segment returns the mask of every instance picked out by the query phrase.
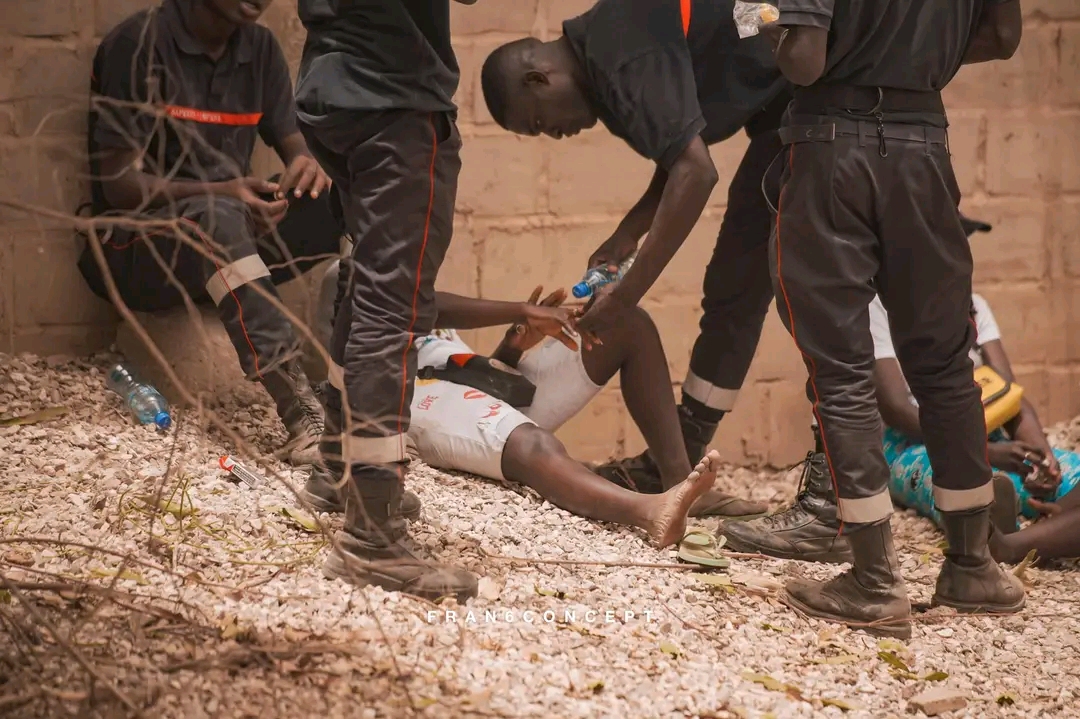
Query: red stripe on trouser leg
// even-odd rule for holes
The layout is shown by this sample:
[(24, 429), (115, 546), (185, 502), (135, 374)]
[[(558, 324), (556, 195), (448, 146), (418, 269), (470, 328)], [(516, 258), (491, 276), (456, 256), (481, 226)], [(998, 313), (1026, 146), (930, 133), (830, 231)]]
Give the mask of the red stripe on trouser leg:
[(417, 307), (422, 281), (423, 264), (430, 231), (430, 225), (435, 196), (436, 172), (436, 162), (438, 147), (437, 132), (433, 114), (429, 118), (432, 134), (432, 149), (429, 166), (429, 197), (422, 237), (422, 242), (416, 272), (416, 278), (411, 307), (411, 318), (407, 334), (408, 338), (402, 356), (402, 388), (398, 414), (397, 432), (402, 444), (400, 453), (404, 454), (404, 431), (402, 419), (406, 403), (408, 383), (408, 353), (413, 344), (413, 333), (417, 319)]
[[(813, 359), (803, 350), (798, 341), (794, 317), (790, 300), (781, 273), (782, 260), (781, 247), (781, 218), (783, 193), (782, 190), (777, 202), (776, 225), (776, 270), (777, 280), (789, 319), (790, 331), (793, 341), (808, 368), (809, 382), (814, 394), (814, 400), (812, 410), (818, 425), (825, 457), (829, 467), (831, 480), (839, 509), (840, 503), (840, 494), (832, 459), (828, 449), (824, 426), (819, 411), (820, 397), (816, 383), (816, 365)], [(793, 159), (795, 146), (791, 144), (789, 152), (789, 177), (793, 171)], [(842, 533), (844, 523), (841, 511), (841, 518), (838, 533)]]
[(259, 364), (259, 356), (249, 335), (243, 316), (243, 309), (234, 289), (229, 286), (227, 281), (221, 274), (221, 266), (214, 255), (213, 248), (208, 238), (199, 225), (193, 221), (186, 218), (179, 218), (179, 222), (190, 228), (203, 243), (217, 271), (237, 307), (237, 317), (243, 335), (252, 353), (256, 377), (262, 380), (262, 374)]

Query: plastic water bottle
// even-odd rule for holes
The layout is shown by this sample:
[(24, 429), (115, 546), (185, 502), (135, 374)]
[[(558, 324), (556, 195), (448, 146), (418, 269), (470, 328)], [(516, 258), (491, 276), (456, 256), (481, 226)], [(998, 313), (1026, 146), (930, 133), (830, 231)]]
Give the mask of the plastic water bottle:
[(168, 410), (168, 404), (164, 397), (152, 386), (138, 381), (132, 371), (122, 364), (118, 364), (110, 370), (106, 382), (108, 388), (122, 397), (141, 425), (153, 424), (163, 431), (171, 426), (171, 417)]
[(619, 265), (615, 272), (611, 272), (608, 265), (604, 265), (590, 269), (585, 275), (581, 282), (573, 286), (572, 293), (574, 297), (580, 299), (588, 297), (601, 287), (613, 282), (621, 280), (632, 265), (636, 256), (632, 255)]

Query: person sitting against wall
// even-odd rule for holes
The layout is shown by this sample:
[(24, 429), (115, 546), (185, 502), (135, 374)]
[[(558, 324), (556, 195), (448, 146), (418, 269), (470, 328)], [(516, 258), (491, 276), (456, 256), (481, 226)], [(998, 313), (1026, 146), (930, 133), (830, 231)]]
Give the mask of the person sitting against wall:
[[(1018, 414), (988, 434), (988, 456), (990, 463), (998, 472), (995, 476), (994, 532), (989, 546), (996, 561), (1016, 563), (1033, 550), (1044, 559), (1080, 556), (1080, 492), (1074, 491), (1080, 481), (1080, 454), (1051, 447), (1032, 403), (1021, 396)], [(890, 491), (895, 503), (939, 522), (933, 499), (933, 473), (921, 433), (918, 407), (909, 391), (893, 347), (887, 313), (877, 297), (870, 306), (870, 320), (875, 349), (874, 381), (880, 413), (885, 424), (884, 451), (891, 470)], [(997, 322), (988, 303), (982, 296), (973, 293), (972, 300), (977, 339), (970, 356), (976, 368), (986, 366), (1007, 383), (1015, 381)], [(1017, 514), (1032, 520), (1044, 515), (1053, 515), (1017, 532)], [(968, 221), (969, 236), (973, 231), (990, 231), (990, 224)]]
[[(113, 219), (90, 239), (78, 264), (94, 293), (109, 300), (109, 275), (123, 303), (134, 311), (155, 312), (183, 306), (189, 296), (195, 303), (213, 302), (248, 377), (260, 381), (271, 396), (289, 437), (281, 453), (295, 464), (309, 464), (318, 458), (317, 443), (323, 428), (323, 410), (298, 362), (299, 343), (291, 323), (279, 309), (275, 285), (298, 276), (325, 258), (338, 256), (344, 228), (340, 206), (323, 171), (311, 156), (296, 123), (292, 84), (283, 51), (269, 30), (255, 23), (271, 0), (164, 0), (161, 5), (132, 15), (105, 36), (94, 57), (88, 139), (92, 179), (91, 211)], [(273, 148), (286, 166), (283, 174), (272, 182), (252, 176), (251, 162), (257, 135)], [(89, 242), (99, 242), (105, 265), (100, 264)]]

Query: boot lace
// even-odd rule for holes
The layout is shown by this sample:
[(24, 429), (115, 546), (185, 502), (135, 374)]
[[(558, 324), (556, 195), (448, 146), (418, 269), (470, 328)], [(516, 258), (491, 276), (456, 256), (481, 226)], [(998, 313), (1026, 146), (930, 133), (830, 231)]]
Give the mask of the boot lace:
[(781, 512), (763, 517), (760, 521), (770, 530), (785, 527), (789, 524), (796, 514), (803, 512), (802, 501), (810, 491), (809, 480), (813, 466), (812, 462), (815, 454), (813, 451), (808, 451), (804, 459), (788, 467), (784, 472), (789, 472), (801, 465), (803, 469), (800, 479), (796, 496), (791, 506)]

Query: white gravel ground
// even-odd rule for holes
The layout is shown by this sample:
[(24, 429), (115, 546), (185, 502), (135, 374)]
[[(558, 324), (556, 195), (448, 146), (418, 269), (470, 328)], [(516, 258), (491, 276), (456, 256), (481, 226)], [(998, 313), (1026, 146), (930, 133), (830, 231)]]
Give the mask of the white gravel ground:
[[(409, 479), (424, 503), (423, 518), (412, 526), (415, 539), (440, 557), (463, 564), (483, 577), (480, 596), (465, 607), (432, 605), (376, 589), (357, 591), (320, 575), (327, 544), (280, 511), (295, 502), (281, 480), (255, 491), (229, 481), (216, 465), (219, 455), (237, 450), (195, 412), (184, 413), (168, 437), (135, 425), (101, 383), (107, 357), (72, 363), (0, 356), (0, 417), (23, 415), (52, 405), (71, 408), (65, 417), (0, 431), (0, 716), (278, 717), (488, 716), (509, 717), (884, 717), (910, 715), (909, 698), (933, 685), (959, 690), (968, 706), (946, 717), (1080, 717), (1080, 581), (1074, 567), (1025, 571), (1030, 587), (1028, 608), (1014, 618), (960, 617), (935, 611), (922, 614), (913, 639), (903, 646), (797, 617), (775, 599), (775, 589), (787, 574), (830, 575), (836, 568), (735, 557), (729, 587), (708, 585), (690, 572), (656, 567), (515, 563), (485, 556), (619, 563), (671, 563), (673, 555), (650, 548), (641, 533), (578, 519), (522, 491), (417, 466)], [(928, 603), (940, 558), (940, 537), (926, 521), (898, 512), (894, 524), (913, 601)], [(281, 436), (270, 407), (237, 408), (224, 401), (217, 411), (263, 457)], [(731, 469), (719, 484), (779, 506), (793, 494), (798, 474)], [(260, 471), (300, 486), (305, 474), (265, 460)], [(1059, 441), (1075, 442), (1077, 429), (1059, 430)]]

